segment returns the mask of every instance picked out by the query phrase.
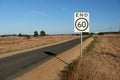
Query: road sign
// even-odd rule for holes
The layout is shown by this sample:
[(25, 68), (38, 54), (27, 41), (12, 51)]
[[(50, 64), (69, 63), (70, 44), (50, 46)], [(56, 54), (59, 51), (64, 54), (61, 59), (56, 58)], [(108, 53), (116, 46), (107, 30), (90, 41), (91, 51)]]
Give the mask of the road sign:
[(75, 12), (74, 15), (74, 31), (77, 32), (89, 32), (89, 12)]
[(82, 32), (89, 32), (89, 13), (87, 12), (75, 12), (74, 15), (74, 31), (77, 32), (81, 32), (81, 43), (80, 52), (81, 54), (80, 53), (82, 59)]

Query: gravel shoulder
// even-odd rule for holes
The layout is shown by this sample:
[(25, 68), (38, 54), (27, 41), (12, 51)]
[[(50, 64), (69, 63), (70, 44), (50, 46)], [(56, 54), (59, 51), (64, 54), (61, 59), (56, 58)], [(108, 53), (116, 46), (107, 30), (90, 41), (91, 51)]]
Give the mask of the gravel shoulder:
[[(71, 63), (71, 62), (80, 56), (80, 45), (78, 45), (69, 50), (64, 52), (65, 53), (62, 53), (59, 55), (55, 57), (54, 57), (48, 61), (42, 64), (43, 65), (38, 65), (37, 67), (26, 73), (22, 75), (15, 79), (16, 80), (58, 80), (60, 79), (59, 76), (60, 71), (64, 69), (64, 67)], [(82, 45), (83, 45), (83, 50), (93, 39), (94, 38), (90, 38), (86, 40), (85, 40)]]

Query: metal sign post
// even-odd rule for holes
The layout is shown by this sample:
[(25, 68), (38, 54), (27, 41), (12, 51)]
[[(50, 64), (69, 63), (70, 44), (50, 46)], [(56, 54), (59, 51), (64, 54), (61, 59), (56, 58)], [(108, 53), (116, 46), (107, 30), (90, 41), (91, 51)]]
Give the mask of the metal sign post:
[(81, 52), (80, 51), (81, 55), (81, 59), (82, 57), (82, 31), (81, 34), (81, 45), (80, 50)]
[(75, 12), (74, 15), (74, 32), (81, 32), (81, 44), (80, 51), (81, 59), (83, 55), (82, 54), (82, 40), (83, 36), (82, 38), (82, 32), (89, 32), (89, 12)]

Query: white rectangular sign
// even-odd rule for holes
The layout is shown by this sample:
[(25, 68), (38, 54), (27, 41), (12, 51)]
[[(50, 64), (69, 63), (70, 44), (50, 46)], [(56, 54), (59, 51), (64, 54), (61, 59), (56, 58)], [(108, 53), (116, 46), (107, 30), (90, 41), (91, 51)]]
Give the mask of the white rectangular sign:
[(75, 12), (74, 15), (74, 32), (89, 32), (89, 12)]

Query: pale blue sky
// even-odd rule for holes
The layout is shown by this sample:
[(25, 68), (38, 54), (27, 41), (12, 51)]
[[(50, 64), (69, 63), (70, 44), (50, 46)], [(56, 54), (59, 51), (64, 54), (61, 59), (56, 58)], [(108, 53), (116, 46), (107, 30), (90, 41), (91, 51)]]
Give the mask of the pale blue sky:
[(85, 11), (89, 12), (90, 14), (90, 31), (96, 32), (103, 31), (109, 31), (111, 27), (113, 31), (118, 31), (118, 27), (120, 24), (120, 0), (0, 0), (0, 34), (19, 34), (17, 33), (32, 34), (36, 30), (40, 32), (41, 30), (45, 30), (47, 34), (61, 34), (74, 33), (74, 12)]

